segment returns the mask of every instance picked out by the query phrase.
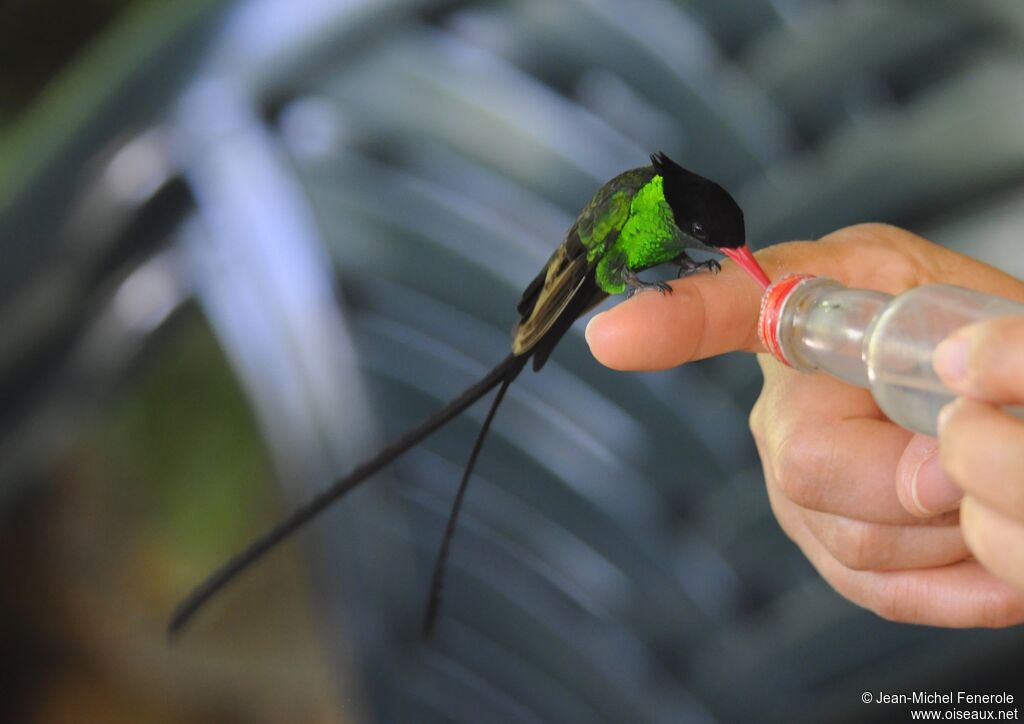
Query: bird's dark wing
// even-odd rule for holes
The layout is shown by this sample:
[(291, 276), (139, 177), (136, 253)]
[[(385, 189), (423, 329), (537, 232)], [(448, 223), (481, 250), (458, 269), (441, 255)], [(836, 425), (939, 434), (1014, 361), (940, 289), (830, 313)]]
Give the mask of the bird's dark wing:
[(631, 204), (637, 192), (655, 176), (654, 166), (644, 166), (623, 172), (601, 187), (590, 201), (581, 211), (576, 222), (578, 236), (589, 250), (595, 250), (598, 255), (607, 250), (629, 217)]
[(525, 290), (517, 308), (521, 318), (515, 329), (512, 346), (513, 353), (517, 355), (528, 354), (562, 314), (570, 302), (592, 272), (595, 264), (588, 261), (586, 248), (579, 239), (575, 223), (563, 243), (555, 250), (544, 269)]
[[(574, 321), (606, 296), (593, 282), (594, 269), (605, 251), (611, 247), (629, 216), (630, 204), (637, 191), (653, 178), (655, 171), (651, 165), (627, 171), (614, 178), (600, 189), (582, 211), (563, 242), (550, 258), (544, 269), (525, 290), (517, 307), (520, 317), (513, 339), (513, 354), (521, 355), (533, 352), (541, 340), (545, 340), (545, 359), (557, 341)], [(542, 359), (535, 359), (535, 370), (544, 363)]]

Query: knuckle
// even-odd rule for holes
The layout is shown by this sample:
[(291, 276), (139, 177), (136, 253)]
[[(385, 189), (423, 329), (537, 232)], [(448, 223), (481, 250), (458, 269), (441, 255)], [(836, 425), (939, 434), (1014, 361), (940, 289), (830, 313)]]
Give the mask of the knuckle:
[(812, 432), (796, 429), (783, 438), (775, 452), (775, 467), (777, 482), (785, 496), (802, 507), (813, 509), (819, 509), (822, 503), (825, 486), (821, 483), (826, 479), (831, 446), (821, 444), (821, 437), (815, 437)]
[(876, 615), (885, 620), (894, 623), (918, 623), (912, 612), (915, 607), (909, 606), (903, 601), (898, 601), (887, 599), (882, 599), (869, 607)]
[(923, 611), (922, 602), (925, 596), (918, 586), (913, 583), (913, 579), (901, 577), (894, 580), (892, 584), (883, 588), (880, 593), (872, 601), (868, 608), (881, 618), (896, 623), (920, 623)]
[(874, 570), (878, 563), (878, 536), (873, 526), (865, 522), (846, 519), (837, 523), (836, 535), (833, 540), (832, 552), (835, 558), (848, 569), (859, 571)]

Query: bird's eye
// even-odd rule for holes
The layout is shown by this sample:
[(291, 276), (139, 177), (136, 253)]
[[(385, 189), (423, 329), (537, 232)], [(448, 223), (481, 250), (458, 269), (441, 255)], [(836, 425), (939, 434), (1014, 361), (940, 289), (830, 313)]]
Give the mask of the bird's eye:
[(693, 222), (691, 225), (691, 231), (694, 237), (698, 239), (703, 240), (707, 238), (707, 233), (703, 225), (698, 222)]

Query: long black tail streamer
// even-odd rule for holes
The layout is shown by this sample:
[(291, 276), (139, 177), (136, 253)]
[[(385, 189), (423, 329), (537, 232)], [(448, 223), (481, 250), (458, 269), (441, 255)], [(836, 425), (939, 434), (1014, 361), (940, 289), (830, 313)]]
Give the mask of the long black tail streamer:
[(504, 390), (525, 364), (525, 358), (512, 354), (507, 357), (484, 377), (418, 425), (382, 449), (372, 458), (361, 464), (312, 498), (263, 535), (256, 539), (208, 577), (181, 602), (173, 613), (168, 626), (168, 635), (174, 637), (206, 603), (227, 584), (264, 555), (336, 501), (469, 407), (501, 382)]
[(473, 448), (459, 484), (447, 522), (442, 541), (435, 563), (423, 626), (423, 638), (430, 638), (435, 626), (441, 602), (447, 560), (458, 517), (460, 513), (464, 497), (478, 457), (495, 415), (510, 385), (514, 378), (514, 374), (508, 376), (501, 384), (475, 441)]

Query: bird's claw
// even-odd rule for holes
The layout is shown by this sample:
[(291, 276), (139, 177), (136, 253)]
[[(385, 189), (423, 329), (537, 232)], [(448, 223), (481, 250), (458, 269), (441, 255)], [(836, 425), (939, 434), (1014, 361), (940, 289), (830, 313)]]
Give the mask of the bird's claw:
[(626, 291), (626, 298), (628, 299), (634, 296), (640, 290), (647, 289), (656, 290), (663, 295), (671, 295), (673, 291), (672, 287), (665, 281), (647, 282), (637, 280), (629, 285)]
[(721, 265), (716, 259), (709, 259), (704, 262), (678, 263), (678, 273), (676, 278), (679, 279), (702, 270), (706, 270), (714, 274), (716, 274), (721, 271)]

